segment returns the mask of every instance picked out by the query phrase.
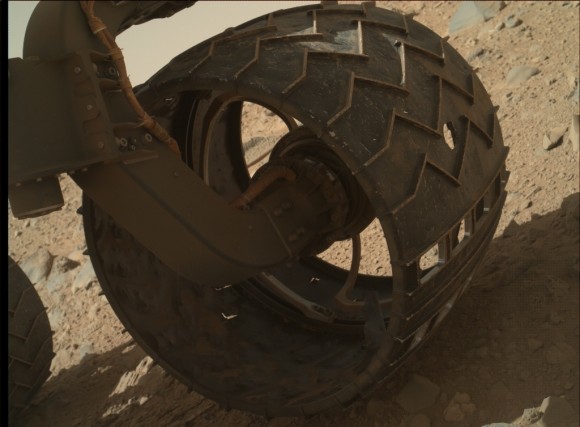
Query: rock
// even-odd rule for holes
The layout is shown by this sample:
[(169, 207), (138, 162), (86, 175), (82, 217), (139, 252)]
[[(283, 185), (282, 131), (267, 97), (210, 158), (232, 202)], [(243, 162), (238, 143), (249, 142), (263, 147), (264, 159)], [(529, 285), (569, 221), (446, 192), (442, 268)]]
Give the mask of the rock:
[(87, 261), (82, 267), (75, 277), (72, 286), (72, 290), (74, 294), (80, 290), (88, 289), (91, 283), (97, 280), (94, 270), (90, 261)]
[(525, 210), (526, 209), (530, 208), (533, 204), (534, 203), (530, 200), (523, 200), (519, 207), (520, 212)]
[(465, 404), (470, 402), (471, 401), (471, 397), (466, 393), (456, 393), (453, 398), (452, 400), (460, 404)]
[(509, 29), (512, 28), (514, 28), (522, 24), (522, 20), (513, 15), (509, 15), (504, 21), (505, 27)]
[(366, 408), (366, 412), (368, 416), (373, 417), (379, 413), (380, 411), (384, 406), (383, 402), (377, 399), (371, 399), (367, 404)]
[(59, 292), (64, 285), (70, 282), (70, 271), (77, 267), (78, 267), (78, 263), (63, 256), (57, 256), (54, 260), (52, 268), (46, 283), (46, 289), (50, 292), (54, 294)]
[(90, 343), (85, 343), (80, 346), (79, 351), (80, 358), (81, 362), (87, 355), (94, 354), (95, 352), (93, 345)]
[(121, 394), (131, 387), (138, 385), (140, 381), (144, 376), (148, 374), (155, 364), (152, 358), (147, 356), (143, 359), (142, 359), (135, 369), (135, 370), (126, 372), (122, 375), (117, 385), (113, 391), (109, 396), (110, 397), (116, 394)]
[(513, 425), (512, 424), (502, 423), (494, 423), (490, 424), (487, 424), (481, 427), (513, 427)]
[(68, 258), (72, 260), (81, 264), (86, 261), (86, 256), (84, 255), (83, 250), (76, 250), (67, 255), (67, 259)]
[(543, 142), (543, 148), (547, 151), (560, 145), (563, 141), (563, 136), (567, 129), (568, 128), (564, 126), (560, 126), (552, 129), (544, 135)]
[(41, 248), (33, 254), (26, 258), (19, 266), (28, 277), (33, 284), (37, 283), (47, 278), (51, 270), (53, 262), (53, 255), (48, 250)]
[(69, 275), (66, 273), (57, 273), (51, 272), (46, 282), (45, 286), (48, 292), (52, 294), (57, 294), (69, 280)]
[(400, 392), (396, 399), (397, 403), (409, 413), (416, 413), (433, 405), (436, 401), (440, 391), (439, 387), (426, 378), (418, 375), (413, 375), (410, 380)]
[(431, 425), (431, 420), (425, 415), (421, 414), (417, 414), (412, 417), (407, 426), (410, 427), (430, 427)]
[(573, 114), (571, 123), (569, 127), (569, 132), (568, 137), (572, 145), (574, 151), (577, 152), (579, 151), (579, 147), (580, 139), (579, 135), (580, 121), (580, 114)]
[(542, 414), (537, 408), (530, 408), (524, 410), (523, 414), (518, 421), (530, 424), (532, 424), (539, 420), (541, 418)]
[(53, 306), (47, 313), (51, 327), (52, 330), (57, 330), (59, 325), (60, 325), (64, 317), (63, 311), (58, 307), (57, 306)]
[(573, 361), (575, 359), (576, 353), (574, 349), (568, 344), (563, 342), (559, 342), (546, 350), (546, 361), (550, 364), (554, 365), (558, 365)]
[(464, 421), (465, 415), (461, 409), (460, 405), (452, 400), (448, 405), (444, 411), (443, 416), (445, 421), (453, 422)]
[(497, 24), (494, 28), (495, 31), (499, 31), (503, 29), (504, 27), (505, 29), (505, 24), (502, 22), (501, 22)]
[(449, 24), (449, 34), (456, 33), (482, 23), (497, 15), (499, 12), (506, 4), (502, 1), (464, 1), (460, 3), (458, 8), (451, 18)]
[(471, 403), (468, 403), (460, 404), (460, 407), (463, 413), (469, 415), (470, 415), (476, 412), (477, 408), (475, 404), (470, 402)]
[(574, 103), (578, 104), (579, 100), (579, 86), (576, 86), (575, 90), (571, 92), (569, 96), (567, 98), (570, 100)]
[(455, 394), (449, 403), (444, 411), (444, 419), (447, 421), (463, 421), (466, 415), (470, 415), (476, 412), (477, 409), (474, 403), (471, 402), (471, 397), (466, 393), (455, 393)]
[(79, 263), (66, 257), (62, 256), (57, 256), (54, 260), (52, 269), (50, 274), (54, 273), (58, 274), (59, 273), (64, 273), (68, 272), (72, 270), (80, 265)]
[(578, 418), (575, 414), (574, 410), (566, 400), (559, 397), (551, 396), (544, 399), (540, 407), (540, 410), (543, 414), (541, 418), (537, 423), (537, 427), (566, 427), (570, 425), (578, 425), (577, 422)]
[(566, 75), (567, 82), (570, 88), (570, 89), (574, 90), (578, 84), (578, 76), (573, 72), (567, 72)]
[(540, 72), (538, 68), (524, 65), (520, 65), (512, 68), (508, 73), (506, 79), (506, 84), (509, 86), (514, 86), (524, 82)]
[(527, 342), (528, 348), (530, 351), (534, 352), (543, 347), (543, 342), (535, 338), (529, 338)]
[(483, 48), (479, 47), (478, 47), (469, 54), (467, 58), (467, 61), (470, 62), (477, 58), (485, 53), (485, 51)]

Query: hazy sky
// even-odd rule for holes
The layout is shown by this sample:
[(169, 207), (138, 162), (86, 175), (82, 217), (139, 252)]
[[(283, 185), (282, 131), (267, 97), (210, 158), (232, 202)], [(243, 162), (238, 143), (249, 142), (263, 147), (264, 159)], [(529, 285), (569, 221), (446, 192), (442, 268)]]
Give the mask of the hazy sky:
[[(117, 38), (117, 42), (123, 50), (130, 79), (133, 85), (140, 84), (174, 57), (183, 51), (222, 31), (228, 27), (232, 27), (264, 14), (281, 9), (319, 3), (315, 1), (206, 1), (200, 1), (170, 18), (154, 20), (144, 24), (132, 27)], [(8, 16), (9, 58), (22, 56), (22, 48), (27, 22), (38, 1), (21, 1), (9, 0), (8, 5)]]

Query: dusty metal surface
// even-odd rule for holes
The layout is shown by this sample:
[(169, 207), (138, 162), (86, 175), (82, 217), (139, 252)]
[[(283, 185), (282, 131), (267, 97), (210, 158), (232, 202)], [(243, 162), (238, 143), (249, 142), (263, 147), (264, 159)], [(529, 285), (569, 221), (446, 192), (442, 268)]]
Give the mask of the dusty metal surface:
[[(82, 13), (77, 4), (44, 7), (33, 17), (24, 52), (39, 57), (11, 61), (11, 145), (10, 202), (20, 216), (41, 214), (59, 206), (58, 182), (41, 180), (68, 171), (85, 193), (85, 227), (92, 263), (113, 308), (139, 343), (181, 381), (225, 405), (270, 415), (306, 415), (357, 399), (394, 371), (434, 330), (466, 288), (493, 235), (505, 200), (507, 153), (492, 103), (474, 71), (444, 39), (407, 17), (366, 4), (340, 6), (327, 4), (276, 12), (227, 31), (179, 55), (135, 92), (139, 103), (162, 124), (179, 146), (180, 158), (142, 127), (142, 118), (124, 95), (108, 50), (100, 46), (87, 28), (81, 29)], [(261, 104), (287, 124), (289, 133), (276, 141), (265, 164), (256, 171), (250, 169), (239, 133), (243, 102)], [(390, 254), (390, 276), (359, 275), (360, 253), (359, 234), (374, 218), (380, 223)], [(132, 23), (174, 11), (171, 4), (114, 2), (95, 10), (116, 34)], [(336, 240), (352, 239), (353, 252), (350, 270), (330, 265), (316, 256)], [(67, 42), (44, 40), (40, 18), (68, 23), (55, 34), (82, 34)], [(26, 102), (38, 107), (27, 117), (45, 125), (25, 130)], [(425, 267), (421, 260), (436, 249), (437, 261)], [(44, 158), (34, 153), (43, 143), (52, 149)], [(446, 141), (444, 128), (450, 129), (452, 142)], [(139, 17), (142, 4), (152, 7)], [(59, 127), (68, 117), (71, 126)]]

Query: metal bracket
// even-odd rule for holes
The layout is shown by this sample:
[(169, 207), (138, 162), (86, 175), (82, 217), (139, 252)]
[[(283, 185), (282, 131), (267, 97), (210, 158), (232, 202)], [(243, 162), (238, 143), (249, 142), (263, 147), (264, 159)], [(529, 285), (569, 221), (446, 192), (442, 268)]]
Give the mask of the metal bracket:
[[(57, 177), (62, 172), (74, 173), (96, 163), (144, 159), (156, 154), (147, 148), (153, 141), (136, 121), (136, 116), (118, 87), (116, 71), (100, 43), (91, 32), (78, 2), (41, 2), (34, 11), (27, 28), (24, 46), (24, 59), (17, 58), (9, 60), (9, 196), (13, 213), (18, 218), (43, 215), (59, 208), (64, 204)], [(180, 3), (160, 1), (137, 2), (97, 2), (96, 9), (111, 31), (115, 36), (132, 25), (156, 18), (168, 16), (194, 3), (190, 1)]]

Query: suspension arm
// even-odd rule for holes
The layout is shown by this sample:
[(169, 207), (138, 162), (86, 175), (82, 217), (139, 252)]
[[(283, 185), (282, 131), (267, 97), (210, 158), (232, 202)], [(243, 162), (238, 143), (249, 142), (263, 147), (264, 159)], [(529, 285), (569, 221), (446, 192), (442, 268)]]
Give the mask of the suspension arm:
[[(297, 257), (310, 248), (326, 244), (320, 230), (327, 230), (333, 205), (324, 195), (322, 181), (332, 174), (321, 166), (308, 171), (293, 182), (274, 182), (252, 197), (260, 196), (257, 204), (243, 209), (229, 206), (172, 152), (145, 129), (121, 89), (119, 71), (107, 50), (90, 30), (78, 2), (41, 2), (34, 11), (26, 33), (23, 59), (11, 59), (9, 63), (9, 196), (13, 214), (20, 218), (43, 215), (64, 205), (57, 175), (67, 172), (89, 197), (148, 249), (179, 274), (192, 281), (211, 286), (223, 286), (252, 276), (264, 270)], [(130, 26), (153, 18), (168, 16), (193, 2), (139, 2), (95, 2), (94, 11), (114, 36)]]
[[(60, 208), (64, 202), (56, 176), (62, 172), (73, 173), (93, 164), (118, 161), (128, 158), (148, 157), (148, 153), (138, 153), (143, 141), (152, 137), (141, 125), (133, 108), (121, 93), (119, 72), (105, 47), (90, 30), (79, 2), (39, 2), (32, 15), (26, 30), (23, 53), (24, 58), (9, 59), (9, 195), (14, 216), (21, 218), (40, 215)], [(194, 3), (190, 1), (183, 2), (159, 1), (101, 1), (95, 3), (95, 10), (113, 37), (131, 26), (156, 18), (166, 17)]]

